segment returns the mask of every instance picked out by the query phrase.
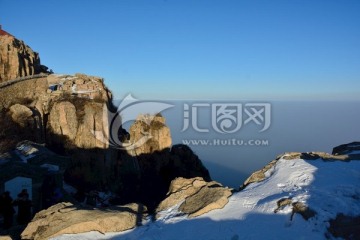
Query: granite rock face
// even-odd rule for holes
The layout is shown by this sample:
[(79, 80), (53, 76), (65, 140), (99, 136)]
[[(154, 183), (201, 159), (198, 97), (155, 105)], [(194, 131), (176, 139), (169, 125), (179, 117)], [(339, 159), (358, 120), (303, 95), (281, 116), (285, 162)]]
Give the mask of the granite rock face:
[(118, 206), (111, 208), (102, 210), (96, 209), (85, 209), (80, 206), (76, 206), (70, 203), (60, 203), (51, 207), (36, 214), (32, 221), (28, 225), (21, 235), (21, 239), (28, 240), (46, 239), (65, 234), (74, 234), (95, 231), (102, 233), (113, 232), (119, 232), (134, 228), (137, 224), (141, 223), (142, 219), (146, 216), (146, 209), (144, 206), (137, 204), (130, 204), (122, 206)]
[(134, 150), (128, 151), (130, 155), (150, 154), (156, 151), (160, 151), (171, 147), (172, 141), (169, 127), (166, 126), (164, 117), (158, 115), (154, 116), (148, 115), (140, 115), (136, 120), (129, 130), (130, 136), (130, 143), (139, 145)]
[(2, 82), (17, 78), (41, 73), (42, 72), (46, 72), (47, 68), (40, 64), (40, 58), (38, 53), (34, 51), (22, 41), (3, 31), (0, 35), (0, 82)]
[(68, 137), (70, 141), (75, 139), (78, 127), (78, 120), (76, 114), (76, 110), (75, 106), (71, 103), (67, 101), (63, 101), (65, 102), (59, 102), (55, 103), (50, 112), (48, 124), (54, 134), (62, 135)]
[(88, 101), (84, 101), (80, 100), (75, 102), (73, 101), (64, 101), (55, 102), (50, 112), (47, 124), (47, 128), (50, 136), (49, 140), (55, 143), (64, 144), (68, 147), (72, 148), (75, 147), (85, 149), (106, 149), (108, 145), (107, 141), (102, 141), (96, 138), (95, 132), (100, 132), (105, 136), (107, 136), (109, 129), (107, 128), (108, 124), (107, 123), (108, 119), (103, 114), (103, 109), (106, 105), (99, 103)]
[(220, 209), (224, 207), (228, 202), (228, 198), (232, 195), (231, 189), (223, 187), (221, 184), (214, 181), (208, 182), (204, 181), (201, 177), (198, 177), (190, 179), (179, 177), (172, 181), (167, 196), (159, 205), (157, 209), (158, 216), (160, 216), (160, 212), (168, 209), (179, 204), (179, 211), (192, 217), (199, 216), (215, 209)]

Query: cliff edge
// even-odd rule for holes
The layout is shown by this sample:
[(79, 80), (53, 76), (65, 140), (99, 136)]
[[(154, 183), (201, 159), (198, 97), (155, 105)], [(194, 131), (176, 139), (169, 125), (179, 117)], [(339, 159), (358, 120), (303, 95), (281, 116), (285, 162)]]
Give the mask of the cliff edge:
[(0, 83), (3, 82), (21, 77), (42, 73), (46, 73), (48, 69), (46, 66), (41, 65), (40, 60), (39, 53), (35, 52), (21, 40), (16, 38), (7, 32), (1, 29), (0, 25)]

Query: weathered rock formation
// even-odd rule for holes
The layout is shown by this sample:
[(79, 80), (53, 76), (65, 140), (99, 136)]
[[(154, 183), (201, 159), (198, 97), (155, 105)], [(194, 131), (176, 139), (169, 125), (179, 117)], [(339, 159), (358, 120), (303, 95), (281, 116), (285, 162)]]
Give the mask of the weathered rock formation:
[(13, 121), (18, 124), (21, 126), (19, 127), (25, 127), (29, 126), (30, 123), (28, 122), (29, 118), (33, 115), (33, 112), (27, 107), (23, 105), (19, 104), (15, 104), (10, 107), (10, 112), (9, 112)]
[(53, 134), (61, 135), (70, 139), (68, 140), (74, 141), (77, 132), (78, 126), (78, 121), (76, 113), (76, 109), (74, 105), (71, 103), (67, 101), (64, 101), (60, 102), (56, 102), (53, 106), (50, 113), (49, 118), (48, 124), (51, 129)]
[(228, 203), (228, 199), (232, 193), (230, 189), (224, 188), (221, 184), (214, 181), (210, 182), (205, 182), (202, 178), (198, 177), (190, 179), (186, 179), (181, 177), (172, 181), (167, 196), (159, 205), (156, 210), (159, 216), (160, 212), (168, 209), (177, 205), (181, 203), (179, 207), (179, 211), (189, 215), (191, 217), (196, 217), (215, 209), (221, 209)]
[(101, 132), (104, 136), (108, 136), (108, 122), (107, 115), (103, 115), (104, 104), (76, 99), (73, 101), (67, 101), (67, 100), (55, 102), (50, 112), (47, 124), (47, 128), (49, 137), (49, 143), (55, 141), (55, 144), (60, 143), (56, 138), (65, 140), (66, 147), (70, 148), (75, 147), (83, 149), (96, 149), (94, 148), (104, 149), (108, 149), (108, 142), (96, 138), (95, 132)]
[(87, 209), (68, 203), (60, 203), (51, 207), (36, 214), (32, 221), (28, 225), (21, 235), (21, 238), (25, 240), (49, 239), (49, 238), (65, 234), (73, 234), (93, 231), (97, 231), (101, 233), (125, 231), (134, 227), (141, 222), (144, 217), (146, 217), (146, 209), (144, 206), (137, 204), (130, 204), (102, 210), (96, 209)]
[[(100, 141), (93, 133), (98, 132), (102, 134), (106, 140), (108, 131), (108, 124), (107, 113), (103, 114), (103, 109), (111, 108), (111, 93), (106, 87), (101, 78), (89, 76), (82, 74), (75, 74), (75, 76), (65, 75), (50, 75), (39, 78), (25, 80), (0, 88), (0, 115), (8, 114), (12, 116), (11, 119), (23, 129), (23, 132), (26, 136), (26, 132), (36, 133), (36, 138), (28, 139), (40, 142), (46, 142), (50, 146), (59, 146), (63, 149), (78, 147), (87, 149), (94, 148), (106, 149), (108, 145), (106, 141)], [(77, 87), (94, 89), (88, 92), (84, 91), (81, 92), (75, 91)], [(62, 89), (63, 85), (72, 86), (70, 89)], [(24, 108), (28, 109), (26, 112)]]
[(87, 99), (95, 99), (99, 102), (103, 101), (104, 102), (108, 102), (112, 98), (111, 93), (106, 87), (102, 78), (93, 76), (90, 76), (83, 74), (78, 73), (73, 76), (71, 75), (49, 75), (47, 78), (48, 83), (51, 87), (51, 91), (52, 95), (71, 94), (71, 95)]
[(0, 82), (8, 81), (9, 80), (30, 75), (38, 74), (42, 72), (46, 72), (47, 68), (41, 65), (40, 62), (39, 54), (35, 52), (21, 40), (17, 39), (13, 36), (2, 30), (0, 36)]
[(165, 124), (165, 118), (159, 115), (154, 116), (148, 115), (140, 115), (136, 120), (131, 126), (129, 131), (130, 135), (130, 143), (135, 144), (140, 143), (138, 147), (133, 150), (128, 151), (130, 155), (137, 156), (143, 154), (150, 154), (156, 151), (160, 151), (171, 147), (172, 141), (171, 137), (170, 130)]
[[(0, 123), (2, 127), (0, 131), (0, 152), (7, 151), (16, 145), (18, 141), (25, 139), (43, 143), (55, 153), (69, 155), (72, 159), (71, 164), (64, 175), (66, 181), (82, 191), (99, 190), (109, 190), (119, 195), (121, 204), (133, 202), (141, 202), (153, 211), (164, 198), (169, 188), (171, 181), (178, 177), (190, 178), (201, 177), (206, 181), (211, 181), (209, 173), (200, 160), (189, 147), (182, 145), (172, 146), (170, 130), (165, 123), (165, 119), (160, 115), (153, 116), (145, 115), (139, 117), (131, 127), (129, 136), (126, 140), (132, 143), (141, 143), (132, 151), (121, 150), (110, 148), (108, 143), (109, 129), (109, 122), (107, 110), (112, 108), (112, 98), (111, 93), (105, 85), (102, 78), (82, 74), (68, 75), (51, 74), (29, 79), (23, 78), (0, 85)], [(6, 54), (0, 53), (1, 61), (0, 67), (1, 81), (38, 73), (41, 69), (40, 61), (35, 53), (22, 42), (5, 33), (1, 43), (2, 49)], [(211, 199), (198, 209), (192, 208), (194, 199), (189, 198), (190, 204), (184, 206), (184, 212), (195, 214), (218, 200)], [(213, 189), (205, 188), (199, 194), (212, 194)], [(15, 58), (11, 56), (18, 52), (18, 62), (13, 62)], [(12, 67), (19, 69), (17, 73)], [(1, 74), (1, 65), (4, 71)]]

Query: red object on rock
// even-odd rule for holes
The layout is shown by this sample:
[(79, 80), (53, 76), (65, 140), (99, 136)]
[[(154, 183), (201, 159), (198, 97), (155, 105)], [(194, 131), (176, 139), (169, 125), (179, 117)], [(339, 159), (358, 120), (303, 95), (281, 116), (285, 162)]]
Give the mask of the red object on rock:
[(3, 30), (2, 31), (2, 27), (0, 24), (0, 36), (8, 35), (9, 36), (13, 36), (7, 32)]

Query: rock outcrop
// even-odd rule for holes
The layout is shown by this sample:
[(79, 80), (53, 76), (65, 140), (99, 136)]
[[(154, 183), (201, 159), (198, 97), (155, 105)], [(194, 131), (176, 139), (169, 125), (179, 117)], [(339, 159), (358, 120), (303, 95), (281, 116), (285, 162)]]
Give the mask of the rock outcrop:
[(248, 177), (240, 188), (240, 190), (241, 190), (251, 183), (258, 182), (262, 181), (268, 177), (266, 174), (266, 172), (272, 168), (276, 164), (277, 160), (278, 159), (276, 159), (267, 164), (266, 166), (261, 169), (257, 171), (256, 171), (249, 176), (251, 177)]
[[(111, 93), (106, 87), (101, 78), (89, 76), (82, 74), (75, 74), (74, 76), (68, 75), (50, 75), (39, 78), (26, 80), (0, 88), (0, 112), (4, 113), (9, 112), (13, 121), (23, 127), (24, 132), (28, 131), (32, 132), (36, 131), (38, 136), (43, 136), (36, 139), (28, 139), (45, 142), (45, 135), (49, 136), (46, 140), (49, 146), (55, 145), (63, 145), (66, 149), (67, 147), (92, 148), (99, 148), (103, 149), (108, 147), (107, 143), (99, 140), (93, 133), (100, 132), (106, 139), (108, 131), (108, 124), (107, 113), (103, 114), (103, 109), (111, 106)], [(26, 115), (32, 118), (33, 126), (24, 126), (24, 108), (27, 108)], [(85, 89), (88, 88), (93, 90), (85, 91), (77, 91), (77, 88)], [(32, 117), (30, 114), (30, 108), (32, 112)], [(20, 124), (20, 116), (22, 120)]]
[(186, 179), (180, 177), (172, 181), (167, 196), (159, 205), (157, 209), (158, 216), (160, 216), (160, 212), (168, 209), (179, 204), (179, 211), (192, 217), (199, 216), (208, 212), (215, 209), (220, 209), (224, 207), (228, 202), (228, 198), (232, 195), (231, 189), (225, 188), (220, 184), (214, 181), (210, 182), (205, 182), (202, 178), (198, 177), (190, 179)]
[(146, 209), (144, 206), (136, 204), (130, 204), (102, 210), (96, 209), (87, 209), (68, 203), (60, 203), (51, 207), (36, 214), (33, 220), (28, 225), (21, 235), (22, 239), (26, 240), (49, 239), (49, 238), (65, 234), (73, 234), (93, 231), (97, 231), (101, 233), (124, 231), (135, 227), (136, 225), (141, 223), (142, 219), (146, 216)]
[(150, 154), (156, 151), (160, 151), (167, 148), (170, 148), (172, 143), (170, 129), (166, 126), (165, 122), (165, 118), (159, 115), (154, 116), (148, 115), (140, 115), (136, 120), (131, 126), (129, 131), (130, 135), (130, 143), (135, 144), (139, 144), (139, 146), (133, 150), (128, 151), (130, 155), (134, 156), (144, 154)]
[(47, 76), (47, 81), (50, 87), (50, 91), (54, 97), (55, 96), (65, 94), (70, 94), (77, 97), (88, 99), (94, 99), (98, 102), (108, 102), (112, 97), (111, 92), (107, 88), (104, 83), (103, 79), (99, 77), (86, 75), (84, 74), (77, 73), (74, 75), (55, 75), (55, 74)]
[(288, 152), (280, 155), (274, 160), (270, 162), (260, 170), (256, 171), (249, 176), (240, 187), (240, 190), (244, 189), (249, 184), (262, 181), (269, 177), (271, 173), (270, 171), (276, 164), (279, 159), (292, 160), (300, 159), (309, 160), (335, 161), (346, 161), (356, 160), (360, 159), (360, 142), (352, 142), (354, 143), (345, 144), (335, 147), (332, 154), (327, 153), (323, 152), (307, 152), (303, 153), (297, 152)]
[(20, 127), (27, 127), (29, 124), (29, 119), (33, 114), (33, 112), (27, 107), (23, 105), (19, 104), (14, 104), (16, 105), (11, 106), (9, 110), (12, 120), (16, 123), (20, 125)]
[(89, 101), (82, 101), (81, 99), (70, 102), (66, 100), (55, 102), (50, 112), (48, 120), (47, 127), (50, 136), (49, 141), (58, 141), (61, 145), (61, 141), (65, 141), (66, 147), (75, 147), (85, 149), (96, 149), (94, 148), (105, 149), (109, 146), (105, 140), (104, 142), (96, 138), (95, 132), (101, 132), (104, 136), (108, 135), (107, 123), (108, 119), (103, 114), (103, 107), (107, 108), (103, 104)]
[[(57, 137), (49, 137), (50, 140), (60, 140), (60, 144), (65, 138), (67, 147), (75, 147), (85, 149), (108, 149), (108, 135), (109, 134), (108, 123), (109, 119), (107, 113), (103, 111), (111, 107), (111, 93), (106, 87), (101, 78), (89, 76), (82, 74), (75, 74), (74, 76), (66, 75), (51, 75), (47, 78), (50, 88), (48, 92), (50, 96), (50, 100), (48, 104), (43, 104), (46, 108), (43, 112), (49, 112), (48, 121), (46, 126), (48, 134)], [(97, 132), (102, 134), (104, 142), (95, 136)]]
[(47, 68), (41, 65), (40, 62), (39, 54), (35, 52), (21, 40), (17, 39), (13, 36), (4, 31), (1, 31), (0, 38), (0, 82), (8, 81), (9, 80), (30, 75), (38, 74), (42, 72), (46, 72)]
[(346, 155), (351, 154), (349, 155), (359, 154), (360, 156), (360, 142), (351, 142), (353, 143), (343, 144), (338, 146), (334, 148), (333, 149), (332, 154), (335, 155)]
[(316, 212), (314, 211), (305, 204), (302, 202), (293, 202), (291, 198), (283, 198), (277, 201), (277, 207), (274, 211), (274, 213), (276, 213), (282, 210), (286, 207), (291, 205), (292, 207), (292, 211), (290, 219), (292, 220), (295, 213), (297, 213), (301, 215), (304, 219), (304, 220), (308, 220), (310, 218), (314, 217), (316, 214)]
[(76, 109), (74, 105), (71, 103), (67, 101), (63, 101), (61, 102), (56, 102), (53, 106), (49, 115), (48, 124), (48, 125), (51, 129), (52, 133), (57, 135), (61, 135), (68, 138), (70, 141), (74, 141), (77, 132), (78, 126), (78, 121), (76, 113)]

